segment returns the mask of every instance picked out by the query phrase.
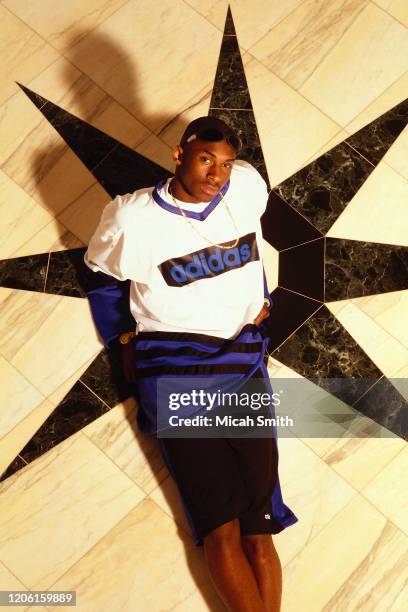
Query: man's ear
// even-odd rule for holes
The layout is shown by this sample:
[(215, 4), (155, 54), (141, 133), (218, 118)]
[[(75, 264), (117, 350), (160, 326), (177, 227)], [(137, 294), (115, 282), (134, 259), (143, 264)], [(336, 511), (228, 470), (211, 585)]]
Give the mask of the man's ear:
[(173, 150), (173, 159), (176, 165), (181, 165), (182, 161), (182, 157), (183, 151), (182, 147), (179, 145), (177, 145)]

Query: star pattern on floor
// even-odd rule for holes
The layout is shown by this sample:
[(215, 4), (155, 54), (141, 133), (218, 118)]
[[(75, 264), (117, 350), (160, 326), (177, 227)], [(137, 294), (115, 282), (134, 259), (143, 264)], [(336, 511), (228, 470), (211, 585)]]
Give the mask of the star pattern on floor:
[[(264, 238), (279, 254), (279, 283), (272, 291), (273, 315), (269, 320), (270, 355), (302, 376), (315, 382), (349, 405), (401, 437), (407, 437), (406, 401), (327, 307), (327, 302), (408, 289), (408, 247), (329, 237), (328, 232), (408, 123), (408, 100), (405, 100), (303, 168), (271, 190), (267, 209), (262, 220)], [(167, 170), (20, 84), (25, 93), (111, 197), (153, 185), (170, 174)], [(102, 351), (23, 449), (1, 478), (6, 478), (128, 397), (132, 393), (122, 375), (119, 355), (114, 351)], [(239, 132), (243, 143), (242, 158), (252, 163), (269, 182), (232, 16), (228, 9), (209, 113), (225, 120)], [(84, 298), (87, 286), (82, 273), (85, 247), (3, 260), (1, 264), (1, 285), (6, 287)], [(360, 384), (340, 387), (332, 382), (341, 378), (360, 379)]]

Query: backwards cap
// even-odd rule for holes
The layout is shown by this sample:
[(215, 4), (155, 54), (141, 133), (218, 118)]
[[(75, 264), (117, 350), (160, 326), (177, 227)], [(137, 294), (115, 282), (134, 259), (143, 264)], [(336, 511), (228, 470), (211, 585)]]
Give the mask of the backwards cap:
[[(211, 141), (217, 141), (225, 139), (236, 151), (238, 153), (242, 145), (240, 138), (234, 130), (223, 121), (215, 117), (209, 116), (203, 116), (192, 121), (186, 128), (181, 138), (180, 143), (181, 146), (196, 139), (198, 140)], [(216, 132), (220, 132), (219, 137), (212, 137), (216, 136)]]

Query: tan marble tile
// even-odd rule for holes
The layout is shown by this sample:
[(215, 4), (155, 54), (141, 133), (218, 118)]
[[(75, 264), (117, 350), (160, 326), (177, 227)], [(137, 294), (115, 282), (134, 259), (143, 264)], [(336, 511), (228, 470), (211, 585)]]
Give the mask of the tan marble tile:
[(305, 166), (320, 157), (345, 140), (349, 135), (344, 129), (341, 129), (335, 136), (328, 141), (315, 152), (307, 161), (304, 165)]
[(406, 70), (406, 59), (408, 52), (408, 37), (403, 26), (385, 13), (374, 4), (370, 3), (359, 14), (340, 40), (326, 56), (313, 73), (304, 83), (299, 90), (302, 94), (343, 127), (347, 124), (388, 87)]
[(397, 19), (406, 26), (408, 27), (408, 6), (405, 0), (373, 0), (375, 3), (386, 11), (396, 19)]
[[(64, 3), (56, 3), (52, 0), (45, 0), (40, 4), (33, 2), (29, 3), (24, 0), (2, 0), (5, 6), (45, 39), (55, 48), (61, 50), (77, 41), (89, 31), (101, 23), (127, 1), (125, 0), (112, 0), (108, 2), (101, 0), (89, 0), (85, 3), (79, 1)], [(52, 19), (45, 19), (44, 16), (52, 14)]]
[(32, 236), (28, 241), (23, 244), (12, 253), (12, 257), (17, 257), (41, 253), (65, 250), (84, 246), (84, 243), (73, 234), (60, 222), (53, 220)]
[(135, 147), (136, 151), (162, 167), (173, 173), (174, 171), (175, 165), (172, 158), (172, 149), (153, 134), (144, 141)]
[(303, 551), (304, 547), (333, 519), (356, 494), (355, 490), (322, 461), (316, 454), (301, 441), (294, 438), (285, 438), (281, 437), (278, 441), (280, 482), (284, 501), (291, 508), (298, 518), (298, 522), (274, 536), (274, 541), (283, 565), (287, 564)]
[(197, 590), (191, 595), (183, 601), (175, 605), (173, 609), (182, 612), (208, 612), (209, 609), (212, 612), (225, 612), (225, 606), (213, 588), (211, 588), (211, 584), (207, 582), (208, 586), (208, 592), (204, 598), (201, 592)]
[[(5, 566), (5, 565), (0, 562), (0, 590), (5, 591), (25, 591), (27, 590), (23, 583), (18, 580)], [(16, 607), (15, 605), (5, 606), (1, 608), (6, 611), (15, 611)], [(20, 611), (23, 612), (29, 608), (26, 606), (19, 606)], [(45, 611), (45, 607), (41, 610)], [(38, 608), (35, 609), (38, 610)]]
[(97, 336), (86, 300), (64, 296), (61, 301), (38, 330), (24, 344), (15, 354), (11, 362), (20, 371), (46, 396), (52, 393), (86, 361), (97, 352), (101, 344)]
[(34, 33), (29, 27), (4, 7), (2, 2), (0, 9), (0, 18), (2, 35), (0, 46), (0, 104), (19, 90), (15, 81), (23, 81), (32, 78), (57, 59), (58, 53), (39, 36)]
[[(389, 438), (352, 438), (335, 440), (331, 448), (320, 455), (322, 459), (356, 489), (360, 491), (372, 480), (378, 475), (397, 453), (398, 453), (406, 446), (406, 442), (402, 439), (396, 436)], [(313, 439), (304, 441), (312, 448), (316, 451)]]
[(372, 101), (356, 116), (344, 127), (349, 134), (353, 134), (404, 100), (408, 94), (408, 70), (403, 75), (397, 78), (382, 92)]
[[(327, 612), (334, 608), (327, 605), (345, 584), (353, 578), (351, 585), (355, 584), (354, 576), (361, 574), (365, 575), (374, 562), (378, 566), (383, 547), (390, 540), (386, 526), (386, 518), (357, 493), (317, 535), (306, 544), (295, 559), (284, 568), (283, 581), (288, 587), (283, 591), (282, 609), (288, 612), (299, 610), (299, 600), (302, 600), (302, 610), (309, 612), (320, 610)], [(348, 609), (340, 605), (337, 609)], [(289, 588), (289, 585), (296, 585), (296, 588)]]
[(269, 292), (271, 292), (278, 286), (279, 266), (279, 252), (273, 247), (265, 240), (263, 242), (263, 260), (264, 266)]
[(94, 182), (94, 178), (69, 148), (63, 142), (61, 138), (40, 112), (23, 93), (19, 92), (0, 107), (0, 137), (3, 145), (0, 154), (0, 163), (4, 172), (54, 216), (81, 194)]
[(0, 259), (6, 259), (23, 244), (29, 240), (31, 236), (41, 229), (52, 220), (52, 216), (43, 208), (39, 205), (23, 190), (11, 180), (0, 170), (0, 214), (1, 220)]
[(223, 32), (224, 28), (228, 5), (230, 5), (238, 39), (240, 44), (247, 49), (268, 32), (271, 28), (282, 20), (302, 2), (302, 0), (285, 0), (285, 2), (270, 2), (267, 0), (252, 0), (250, 5), (244, 0), (186, 0), (188, 4), (194, 8)]
[[(0, 403), (2, 407), (2, 416), (0, 424), (0, 441), (6, 436), (31, 412), (41, 403), (44, 398), (39, 391), (32, 386), (15, 368), (2, 357), (0, 357), (0, 378), (3, 382), (0, 391)], [(3, 472), (0, 465), (0, 472)]]
[(63, 57), (59, 57), (57, 61), (28, 83), (28, 87), (46, 99), (56, 104), (73, 115), (85, 121), (131, 148), (148, 137), (149, 131), (134, 117), (97, 85), (86, 75), (79, 70), (69, 61)]
[(408, 288), (407, 290), (391, 292), (382, 294), (352, 299), (353, 303), (374, 320), (378, 324), (407, 348), (408, 348), (408, 329), (406, 325), (406, 321), (408, 313)]
[(143, 492), (85, 437), (79, 432), (54, 448), (0, 484), (0, 493), (2, 501), (2, 520), (0, 526), (0, 552), (3, 563), (31, 589), (47, 589), (103, 537), (144, 497)]
[[(381, 161), (327, 233), (327, 236), (377, 242), (387, 244), (408, 245), (408, 217), (406, 213), (406, 203), (408, 199), (408, 181)], [(367, 219), (373, 220), (368, 224)]]
[(54, 391), (48, 396), (48, 400), (56, 407), (64, 398), (74, 385), (81, 377), (82, 375), (91, 364), (100, 352), (100, 347), (98, 347), (98, 350), (88, 359), (83, 363), (80, 366), (74, 373), (73, 375), (68, 378)]
[[(121, 104), (143, 124), (154, 132), (167, 123), (193, 94), (200, 91), (213, 77), (217, 64), (221, 35), (217, 29), (190, 7), (180, 0), (151, 1), (142, 0), (136, 4), (129, 1), (78, 43), (65, 52), (65, 56)], [(172, 75), (172, 79), (163, 79), (163, 65), (167, 73)], [(175, 40), (182, 41), (182, 44), (174, 44)]]
[[(218, 601), (210, 582), (201, 550), (197, 549), (186, 535), (179, 531), (173, 521), (150, 499), (146, 499), (124, 517), (103, 539), (79, 561), (59, 580), (53, 584), (53, 589), (72, 589), (77, 590), (83, 612), (108, 609), (114, 612), (121, 610), (148, 610), (153, 612), (166, 609), (194, 610), (223, 609), (218, 607), (210, 607)], [(191, 597), (201, 605), (196, 608), (183, 607), (183, 603)]]
[(333, 302), (326, 302), (325, 304), (334, 315), (337, 316), (337, 315), (344, 307), (345, 306), (352, 302), (352, 300), (348, 299), (344, 299), (346, 300), (340, 300)]
[(133, 397), (122, 403), (85, 427), (82, 431), (99, 448), (142, 489), (148, 494), (168, 475), (156, 440), (148, 436), (144, 436), (138, 431), (136, 421), (137, 406)]
[(157, 486), (150, 492), (149, 497), (168, 515), (173, 518), (177, 525), (183, 529), (188, 535), (192, 536), (190, 527), (184, 511), (180, 495), (176, 484), (173, 478), (169, 475)]
[(60, 303), (63, 298), (60, 296), (27, 291), (0, 288), (0, 306), (2, 315), (0, 319), (0, 352), (4, 355), (6, 359), (11, 360), (15, 355), (43, 325), (51, 314)]
[(406, 127), (401, 134), (387, 152), (383, 159), (385, 163), (391, 167), (408, 180), (408, 128)]
[(245, 68), (256, 120), (269, 177), (272, 186), (276, 185), (305, 165), (308, 159), (339, 131), (339, 127), (326, 116), (280, 79), (274, 75), (257, 60), (253, 59)]
[[(408, 558), (408, 538), (392, 524), (388, 521), (367, 557), (360, 564), (356, 566), (340, 588), (336, 590), (321, 610), (325, 612), (352, 610), (378, 611), (383, 610), (403, 610), (407, 606), (402, 603), (408, 604), (406, 581)], [(401, 606), (395, 607), (399, 600)]]
[[(0, 107), (0, 135), (3, 145), (0, 154), (0, 161), (4, 171), (30, 195), (39, 202), (54, 216), (75, 200), (88, 188), (95, 183), (95, 179), (76, 156), (63, 142), (60, 136), (42, 116), (40, 112), (23, 93), (19, 92)], [(133, 147), (147, 139), (150, 132), (90, 79), (64, 58), (60, 58), (29, 83), (25, 82), (31, 89), (128, 146)]]
[(30, 138), (30, 134), (37, 129), (41, 121), (41, 115), (37, 108), (32, 104), (23, 92), (20, 90), (0, 106), (0, 137), (2, 145), (0, 149), (0, 163), (2, 167), (24, 141)]
[(170, 119), (165, 126), (163, 126), (157, 134), (160, 139), (166, 143), (172, 149), (178, 144), (183, 133), (187, 125), (194, 119), (198, 117), (207, 115), (209, 110), (213, 85), (213, 79), (210, 78), (209, 82), (206, 87), (196, 94), (193, 99), (189, 99), (178, 112), (176, 116)]
[(271, 28), (266, 35), (251, 48), (250, 52), (275, 74), (295, 89), (299, 89), (303, 84), (313, 73), (328, 54), (341, 40), (347, 30), (359, 14), (368, 5), (368, 0), (333, 0), (329, 2), (322, 0), (307, 0), (299, 5), (284, 19), (277, 25)]
[[(0, 454), (1, 458), (0, 465), (0, 471), (1, 473), (8, 467), (47, 419), (53, 411), (55, 407), (51, 402), (45, 400), (35, 407), (23, 418), (18, 422), (10, 433), (1, 440), (0, 445)], [(15, 409), (15, 402), (10, 402), (10, 410)]]
[(349, 303), (342, 308), (337, 314), (336, 317), (350, 334), (358, 343), (370, 358), (387, 377), (393, 377), (399, 371), (401, 367), (408, 364), (408, 349), (389, 334), (372, 319), (358, 308), (355, 304)]
[(401, 529), (408, 535), (408, 500), (406, 482), (406, 477), (408, 466), (408, 449), (405, 444), (405, 448), (398, 453), (386, 466), (362, 491), (363, 495), (367, 498), (388, 517)]
[[(197, 93), (190, 99), (185, 102), (175, 117), (171, 118), (168, 123), (156, 134), (172, 148), (178, 144), (183, 133), (187, 125), (194, 119), (208, 114), (214, 82), (215, 70), (213, 75), (209, 76), (209, 81), (203, 89)], [(242, 51), (241, 56), (244, 67), (252, 60), (252, 56)]]
[(96, 183), (87, 190), (58, 216), (59, 221), (81, 240), (84, 244), (88, 244), (91, 237), (95, 231), (105, 206), (111, 199), (109, 195), (98, 183)]
[[(408, 97), (408, 70), (404, 75), (399, 78), (393, 83), (346, 126), (345, 130), (345, 134), (353, 134), (366, 125), (375, 120)], [(408, 167), (407, 163), (408, 157), (408, 130), (406, 127), (385, 155), (382, 161), (404, 177), (408, 179)]]

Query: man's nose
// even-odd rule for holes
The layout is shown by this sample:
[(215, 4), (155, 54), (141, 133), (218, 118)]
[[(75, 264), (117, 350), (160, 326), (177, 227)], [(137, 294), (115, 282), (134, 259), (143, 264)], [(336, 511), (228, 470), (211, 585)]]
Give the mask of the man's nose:
[(214, 165), (208, 169), (207, 177), (214, 181), (219, 181), (221, 177), (221, 170), (218, 166)]

